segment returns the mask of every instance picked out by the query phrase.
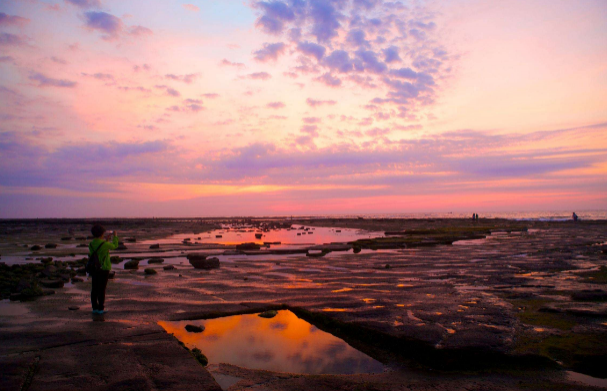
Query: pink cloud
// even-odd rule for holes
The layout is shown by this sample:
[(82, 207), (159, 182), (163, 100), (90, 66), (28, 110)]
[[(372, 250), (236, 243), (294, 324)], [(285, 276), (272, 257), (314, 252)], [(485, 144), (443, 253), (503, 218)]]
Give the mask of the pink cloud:
[(182, 7), (187, 10), (190, 11), (195, 12), (199, 12), (200, 10), (201, 9), (197, 6), (192, 4), (182, 4)]

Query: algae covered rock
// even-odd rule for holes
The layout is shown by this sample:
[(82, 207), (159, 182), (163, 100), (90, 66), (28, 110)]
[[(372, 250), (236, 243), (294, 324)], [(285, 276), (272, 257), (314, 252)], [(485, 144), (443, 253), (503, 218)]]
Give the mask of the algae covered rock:
[(150, 264), (159, 264), (164, 262), (164, 259), (160, 258), (152, 258), (147, 262)]
[(260, 317), (265, 318), (272, 318), (276, 316), (277, 315), (277, 311), (275, 310), (270, 310), (268, 311), (263, 312), (257, 315)]
[(201, 365), (206, 366), (207, 366), (208, 362), (208, 360), (206, 356), (197, 348), (195, 348), (191, 350), (191, 353)]
[(113, 264), (118, 264), (122, 262), (124, 260), (119, 256), (111, 256), (110, 258), (110, 262)]
[(173, 265), (167, 265), (162, 268), (165, 270), (174, 270), (175, 268), (175, 266)]
[(46, 249), (53, 249), (57, 248), (58, 245), (54, 243), (47, 243), (45, 246)]
[(143, 270), (146, 275), (153, 275), (157, 274), (157, 271), (155, 269), (151, 268), (147, 268)]

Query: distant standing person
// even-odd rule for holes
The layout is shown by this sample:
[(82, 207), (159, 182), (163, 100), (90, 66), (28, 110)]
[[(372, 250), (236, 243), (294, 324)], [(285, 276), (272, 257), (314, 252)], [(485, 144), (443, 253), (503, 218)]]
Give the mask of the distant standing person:
[(573, 221), (578, 221), (578, 217), (576, 213), (574, 211), (572, 217)]
[(110, 256), (109, 251), (118, 248), (119, 242), (118, 236), (116, 231), (104, 238), (106, 232), (105, 228), (99, 225), (94, 225), (91, 231), (94, 238), (89, 245), (89, 256), (91, 256), (96, 252), (101, 266), (100, 270), (92, 274), (92, 280), (91, 299), (93, 314), (103, 314), (107, 312), (104, 308), (105, 294), (111, 268)]

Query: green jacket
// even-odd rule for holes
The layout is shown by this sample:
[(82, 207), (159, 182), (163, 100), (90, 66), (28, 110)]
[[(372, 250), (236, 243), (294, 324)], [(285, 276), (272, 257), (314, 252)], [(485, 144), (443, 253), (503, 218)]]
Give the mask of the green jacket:
[(119, 244), (119, 240), (117, 236), (114, 236), (112, 242), (108, 242), (103, 239), (96, 238), (92, 240), (89, 246), (89, 256), (91, 256), (96, 249), (101, 246), (97, 252), (101, 265), (101, 269), (104, 270), (110, 271), (111, 267), (110, 256), (109, 251), (117, 248)]

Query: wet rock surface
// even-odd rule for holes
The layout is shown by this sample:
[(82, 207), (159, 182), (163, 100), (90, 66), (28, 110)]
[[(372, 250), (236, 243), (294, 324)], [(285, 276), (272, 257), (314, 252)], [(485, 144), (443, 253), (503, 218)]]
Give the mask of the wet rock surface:
[[(606, 290), (600, 274), (607, 261), (600, 244), (605, 242), (606, 222), (560, 223), (530, 223), (527, 231), (509, 230), (508, 222), (499, 221), (490, 223), (505, 228), (486, 237), (448, 245), (416, 239), (417, 246), (372, 250), (370, 245), (351, 246), (362, 251), (332, 251), (321, 258), (307, 257), (307, 253), (221, 256), (226, 246), (217, 246), (205, 259), (217, 254), (220, 269), (195, 269), (187, 260), (181, 243), (162, 247), (161, 251), (176, 250), (176, 256), (161, 256), (176, 269), (146, 279), (142, 271), (115, 268), (116, 276), (108, 285), (106, 304), (110, 311), (101, 321), (92, 318), (88, 309), (90, 279), (25, 304), (32, 312), (18, 320), (0, 317), (0, 363), (4, 369), (0, 389), (20, 388), (24, 374), (37, 367), (30, 389), (75, 389), (89, 383), (91, 388), (185, 389), (190, 388), (219, 389), (209, 374), (178, 342), (155, 324), (161, 320), (185, 320), (256, 310), (284, 304), (315, 324), (337, 334), (355, 346), (395, 368), (381, 375), (315, 376), (279, 374), (220, 365), (210, 371), (241, 378), (231, 389), (414, 389), (585, 389), (582, 385), (568, 382), (556, 370), (534, 369), (512, 373), (482, 372), (482, 368), (464, 368), (466, 375), (451, 370), (426, 372), (428, 366), (423, 357), (439, 357), (449, 364), (449, 351), (456, 357), (468, 357), (467, 352), (488, 354), (491, 359), (530, 354), (562, 362), (568, 368), (598, 377), (604, 376), (607, 326), (606, 303), (592, 295)], [(315, 222), (340, 227), (366, 223), (373, 230), (397, 231), (434, 228), (446, 222), (410, 221), (351, 221)], [(34, 266), (0, 266), (3, 278), (19, 284), (22, 276), (44, 275), (45, 265), (36, 260)], [(58, 280), (59, 271), (78, 270), (77, 257), (73, 266), (54, 259), (50, 273)], [(90, 373), (82, 370), (82, 365), (103, 358), (101, 366)], [(400, 347), (416, 347), (410, 356), (390, 350), (390, 344)], [(17, 238), (19, 251), (29, 251), (20, 244), (35, 243), (26, 231), (25, 238)], [(60, 257), (61, 246), (39, 256)], [(82, 311), (66, 311), (66, 306), (80, 306)], [(149, 245), (135, 243), (132, 252), (140, 246), (149, 252)], [(60, 239), (39, 237), (37, 243)], [(364, 334), (372, 335), (374, 343), (365, 340)], [(111, 378), (103, 373), (117, 373)], [(10, 288), (7, 293), (20, 294)]]

